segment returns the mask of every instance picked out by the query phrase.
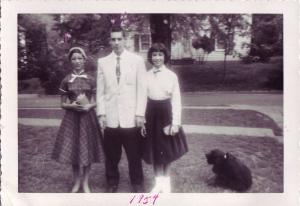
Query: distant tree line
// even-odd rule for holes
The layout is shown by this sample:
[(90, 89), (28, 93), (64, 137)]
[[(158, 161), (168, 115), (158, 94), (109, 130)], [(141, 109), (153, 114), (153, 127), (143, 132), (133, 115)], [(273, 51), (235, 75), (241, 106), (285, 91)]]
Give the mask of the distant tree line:
[[(224, 71), (224, 79), (226, 70), (226, 56), (233, 53), (234, 43), (232, 40), (233, 33), (239, 31), (244, 31), (243, 28), (250, 26), (243, 18), (241, 14), (149, 14), (49, 14), (45, 15), (39, 14), (18, 14), (18, 79), (21, 80), (36, 77), (40, 79), (42, 86), (47, 94), (56, 94), (60, 82), (64, 75), (70, 71), (70, 65), (66, 58), (67, 51), (72, 46), (81, 46), (87, 51), (89, 58), (87, 62), (87, 68), (89, 72), (95, 72), (96, 68), (96, 59), (110, 52), (109, 43), (109, 30), (113, 24), (120, 24), (125, 30), (129, 31), (133, 30), (142, 32), (145, 27), (150, 27), (152, 41), (162, 41), (170, 49), (171, 42), (174, 34), (179, 33), (186, 36), (195, 35), (196, 37), (193, 42), (193, 47), (196, 49), (202, 48), (208, 55), (213, 49), (213, 43), (212, 38), (216, 36), (223, 41), (225, 46)], [(251, 26), (251, 32), (240, 34), (251, 36), (251, 44), (245, 46), (250, 47), (250, 52), (247, 57), (243, 57), (246, 63), (257, 61), (267, 62), (271, 56), (278, 55), (282, 55), (283, 23), (282, 15), (266, 14), (254, 14)], [(203, 23), (203, 19), (208, 19), (212, 30), (212, 37), (198, 35)], [(145, 18), (150, 19), (150, 25), (145, 25)]]

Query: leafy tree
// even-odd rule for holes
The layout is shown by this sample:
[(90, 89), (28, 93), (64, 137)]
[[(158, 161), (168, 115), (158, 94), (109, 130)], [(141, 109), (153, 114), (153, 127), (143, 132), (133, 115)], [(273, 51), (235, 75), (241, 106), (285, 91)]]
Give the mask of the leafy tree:
[(43, 65), (41, 61), (47, 54), (47, 41), (45, 24), (36, 16), (31, 15), (27, 14), (23, 14), (18, 16), (18, 25), (19, 33), (18, 38), (19, 42), (18, 47), (18, 79), (24, 79), (33, 77), (37, 76), (42, 69)]
[(203, 64), (205, 61), (205, 56), (206, 56), (214, 50), (214, 39), (210, 38), (206, 35), (205, 35), (202, 37), (198, 35), (197, 38), (194, 39), (192, 43), (192, 46), (197, 50), (201, 48), (203, 49), (204, 53), (204, 54), (200, 62), (201, 63)]
[[(187, 39), (194, 38), (192, 45), (196, 49), (202, 48), (206, 55), (214, 50), (214, 42), (217, 40), (223, 43), (224, 47), (223, 74), (223, 77), (220, 86), (224, 83), (226, 78), (227, 60), (227, 55), (237, 55), (237, 51), (234, 50), (235, 46), (233, 39), (235, 35), (244, 36), (250, 36), (250, 24), (247, 20), (242, 14), (177, 14), (172, 16), (172, 22), (171, 27), (172, 29), (173, 39), (180, 37), (186, 38)], [(200, 35), (201, 31), (205, 30), (210, 30), (210, 38), (206, 35)]]
[(249, 30), (250, 22), (248, 22), (244, 15), (240, 14), (211, 14), (213, 15), (209, 15), (209, 21), (211, 26), (212, 32), (212, 37), (217, 39), (223, 42), (224, 46), (224, 50), (223, 71), (223, 75), (222, 80), (219, 87), (220, 87), (224, 84), (226, 79), (227, 63), (227, 56), (230, 55), (237, 53), (234, 50), (235, 44), (233, 40), (234, 36), (236, 35), (243, 36), (250, 35)]
[(202, 48), (204, 52), (205, 52), (201, 61), (201, 63), (204, 63), (205, 55), (209, 54), (214, 49), (213, 46), (213, 39), (212, 39), (205, 34), (204, 36), (200, 35), (201, 31), (205, 30), (206, 26), (207, 26), (206, 21), (209, 15), (205, 14), (177, 14), (171, 16), (171, 24), (172, 36), (172, 40), (177, 40), (181, 38), (188, 39), (193, 39), (192, 44), (193, 47), (197, 50), (201, 48)]
[(250, 52), (248, 58), (256, 59), (257, 61), (266, 62), (270, 59), (271, 56), (280, 55), (280, 57), (283, 53), (283, 15), (275, 14), (253, 14), (252, 39), (250, 46)]
[(25, 35), (25, 46), (19, 43), (19, 79), (25, 78), (38, 77), (41, 81), (46, 93), (49, 94), (54, 94), (57, 92), (61, 79), (69, 72), (70, 66), (66, 55), (70, 47), (75, 46), (83, 47), (87, 53), (88, 57), (86, 69), (87, 68), (88, 72), (95, 73), (96, 69), (96, 59), (110, 52), (109, 41), (109, 34), (110, 29), (113, 24), (119, 24), (127, 31), (133, 30), (142, 31), (146, 27), (144, 19), (147, 15), (131, 14), (56, 14), (52, 15), (22, 14), (19, 17), (19, 42), (22, 42), (24, 38), (21, 34)]

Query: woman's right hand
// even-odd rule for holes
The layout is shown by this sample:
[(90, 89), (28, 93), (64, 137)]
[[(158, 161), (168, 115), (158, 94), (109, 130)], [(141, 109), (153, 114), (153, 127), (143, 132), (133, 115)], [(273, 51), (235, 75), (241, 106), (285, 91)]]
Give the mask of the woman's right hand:
[(106, 128), (107, 121), (106, 120), (106, 116), (105, 115), (101, 115), (98, 117), (99, 123), (100, 125), (103, 130)]
[(81, 105), (76, 103), (76, 101), (75, 101), (70, 104), (69, 105), (69, 109), (71, 109), (75, 111), (81, 112), (85, 111), (85, 108)]

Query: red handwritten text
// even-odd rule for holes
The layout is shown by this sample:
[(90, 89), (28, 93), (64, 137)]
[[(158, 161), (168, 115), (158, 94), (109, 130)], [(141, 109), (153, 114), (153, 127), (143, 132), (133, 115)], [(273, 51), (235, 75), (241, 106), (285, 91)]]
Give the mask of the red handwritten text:
[(130, 204), (132, 204), (136, 203), (145, 205), (150, 204), (155, 205), (156, 202), (159, 196), (159, 194), (146, 194), (148, 195), (144, 194), (137, 194), (135, 195), (134, 195), (130, 201)]

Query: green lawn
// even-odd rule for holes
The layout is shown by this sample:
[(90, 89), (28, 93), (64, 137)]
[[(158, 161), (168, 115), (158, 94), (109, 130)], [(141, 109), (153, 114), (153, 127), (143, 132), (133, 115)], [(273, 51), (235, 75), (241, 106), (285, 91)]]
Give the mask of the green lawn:
[[(206, 183), (214, 175), (211, 171), (211, 166), (207, 165), (204, 154), (212, 149), (218, 148), (225, 151), (231, 152), (243, 161), (251, 168), (253, 175), (253, 187), (247, 192), (283, 192), (283, 145), (277, 142), (275, 139), (266, 137), (238, 137), (219, 135), (207, 135), (191, 134), (187, 136), (189, 151), (185, 156), (173, 163), (171, 170), (173, 192), (195, 192), (199, 193), (232, 192), (226, 189), (210, 186)], [(69, 192), (72, 182), (72, 178), (70, 166), (60, 164), (50, 159), (52, 149), (57, 131), (58, 127), (32, 127), (19, 125), (19, 149), (19, 192), (36, 192), (40, 193), (47, 192)], [(93, 192), (103, 192), (105, 187), (104, 167), (103, 163), (93, 165), (91, 173), (91, 187)], [(129, 181), (127, 163), (124, 152), (120, 164), (121, 181), (119, 187), (119, 192), (129, 192)], [(153, 172), (151, 166), (144, 164), (145, 186), (147, 190), (151, 189), (153, 182)]]
[(267, 63), (261, 63), (245, 64), (235, 61), (228, 61), (224, 83), (223, 81), (224, 73), (223, 66), (223, 62), (206, 62), (205, 64), (183, 65), (173, 65), (172, 67), (179, 77), (182, 91), (213, 91), (217, 90), (224, 91), (250, 91), (257, 90), (261, 91), (278, 90), (283, 90), (283, 66), (281, 59)]

